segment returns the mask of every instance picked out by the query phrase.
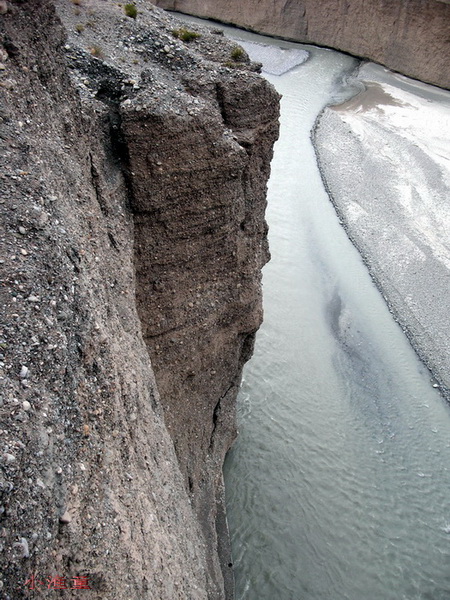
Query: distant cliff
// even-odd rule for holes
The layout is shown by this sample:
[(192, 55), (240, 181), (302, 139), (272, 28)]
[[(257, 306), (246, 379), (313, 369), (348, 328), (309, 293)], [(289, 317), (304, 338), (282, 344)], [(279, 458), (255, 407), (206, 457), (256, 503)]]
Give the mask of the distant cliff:
[(411, 77), (446, 88), (450, 88), (450, 4), (444, 0), (329, 0), (325, 3), (314, 0), (215, 0), (150, 0), (160, 7), (234, 24), (251, 30), (301, 42), (326, 46), (377, 62)]
[(223, 499), (222, 462), (235, 434), (234, 404), (243, 364), (251, 356), (254, 334), (261, 321), (260, 269), (268, 258), (264, 212), (272, 146), (278, 134), (278, 96), (244, 56), (232, 60), (233, 45), (218, 32), (183, 33), (180, 24), (143, 0), (136, 1), (137, 15), (126, 16), (122, 2), (19, 0), (0, 4), (0, 80), (4, 102), (0, 111), (1, 169), (0, 301), (1, 311), (0, 352), (0, 596), (6, 600), (50, 595), (73, 599), (73, 588), (93, 599), (221, 599), (232, 595), (232, 582)]

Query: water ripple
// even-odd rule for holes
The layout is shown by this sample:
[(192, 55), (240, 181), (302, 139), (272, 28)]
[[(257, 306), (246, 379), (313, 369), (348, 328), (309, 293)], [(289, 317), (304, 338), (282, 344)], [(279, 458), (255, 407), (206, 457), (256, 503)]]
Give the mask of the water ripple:
[(337, 77), (352, 68), (352, 59), (329, 51), (315, 49), (307, 63), (279, 78), (270, 78), (283, 95), (281, 131), (272, 166), (268, 213), (272, 259), (264, 271), (265, 321), (257, 337), (255, 355), (246, 369), (238, 409), (240, 435), (225, 464), (227, 503), (239, 600), (450, 600), (450, 413), (437, 392), (431, 387), (428, 373), (417, 359), (370, 278), (360, 258), (342, 230), (321, 183), (309, 137), (314, 120), (328, 98), (340, 93), (336, 88)]

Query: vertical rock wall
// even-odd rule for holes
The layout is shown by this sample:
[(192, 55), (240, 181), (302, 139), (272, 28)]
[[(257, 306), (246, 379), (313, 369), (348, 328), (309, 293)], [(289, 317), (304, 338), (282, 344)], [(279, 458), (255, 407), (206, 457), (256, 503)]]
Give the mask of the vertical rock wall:
[(135, 218), (137, 305), (164, 407), (165, 421), (173, 440), (186, 486), (207, 538), (213, 545), (217, 545), (216, 514), (223, 511), (223, 496), (221, 466), (235, 435), (235, 401), (243, 365), (252, 353), (254, 335), (261, 322), (260, 270), (268, 258), (264, 217), (266, 184), (272, 145), (277, 133), (278, 102), (272, 90), (259, 76), (237, 72), (218, 78), (207, 73), (199, 77), (187, 76), (174, 108), (168, 111), (155, 104), (143, 114), (127, 109), (122, 118), (130, 154), (130, 167), (133, 173), (133, 207)]
[(409, 76), (446, 88), (450, 88), (450, 72), (448, 68), (450, 57), (450, 4), (437, 0), (328, 0), (322, 3), (315, 0), (279, 0), (272, 2), (265, 0), (248, 0), (244, 2), (237, 0), (151, 0), (160, 7), (234, 24), (251, 30), (301, 42), (327, 46), (378, 62)]

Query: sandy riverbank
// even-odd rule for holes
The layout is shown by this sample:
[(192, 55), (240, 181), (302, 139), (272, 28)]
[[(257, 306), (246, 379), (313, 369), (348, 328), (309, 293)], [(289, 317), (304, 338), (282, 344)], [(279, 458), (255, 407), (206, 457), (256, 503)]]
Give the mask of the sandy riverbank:
[(450, 93), (408, 79), (369, 63), (360, 68), (358, 80), (364, 82), (365, 90), (344, 104), (324, 110), (315, 129), (314, 138), (319, 164), (328, 192), (348, 234), (361, 253), (390, 308), (422, 360), (427, 364), (445, 396), (450, 397)]

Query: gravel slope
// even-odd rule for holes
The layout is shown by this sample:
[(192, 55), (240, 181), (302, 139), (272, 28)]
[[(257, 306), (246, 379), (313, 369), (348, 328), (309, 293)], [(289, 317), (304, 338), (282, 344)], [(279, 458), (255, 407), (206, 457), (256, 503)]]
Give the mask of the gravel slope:
[(446, 397), (450, 395), (450, 93), (387, 72), (380, 67), (368, 64), (361, 69), (357, 79), (365, 84), (365, 90), (343, 105), (327, 108), (322, 114), (315, 129), (314, 138), (320, 166), (327, 189), (348, 234), (361, 253), (396, 318), (404, 329), (422, 360), (428, 365)]

